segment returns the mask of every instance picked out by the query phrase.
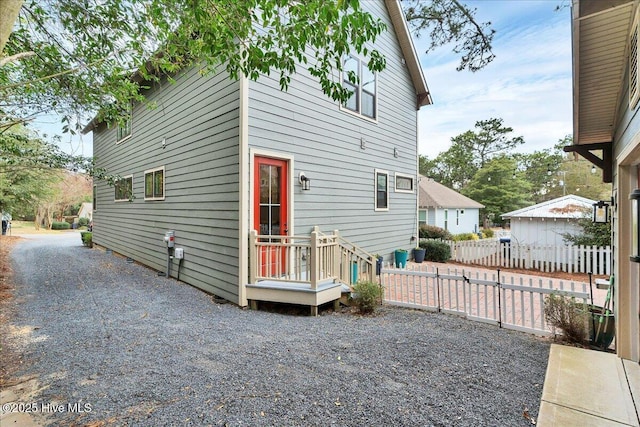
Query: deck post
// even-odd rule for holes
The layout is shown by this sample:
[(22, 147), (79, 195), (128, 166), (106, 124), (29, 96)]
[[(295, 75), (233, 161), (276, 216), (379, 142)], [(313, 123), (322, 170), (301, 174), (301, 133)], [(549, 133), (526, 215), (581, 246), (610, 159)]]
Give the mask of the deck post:
[(249, 271), (250, 276), (249, 279), (249, 283), (255, 284), (256, 282), (258, 257), (257, 244), (257, 231), (252, 229), (250, 233), (249, 256), (250, 256), (249, 265), (250, 266)]
[(332, 249), (332, 256), (333, 254), (332, 265), (333, 267), (331, 272), (334, 281), (341, 279), (340, 270), (340, 266), (341, 248), (339, 234), (339, 230), (335, 229), (333, 233), (334, 233), (334, 237)]
[(317, 289), (318, 273), (318, 269), (319, 265), (318, 260), (319, 253), (318, 246), (318, 232), (314, 230), (311, 234), (310, 245), (310, 285), (313, 290)]

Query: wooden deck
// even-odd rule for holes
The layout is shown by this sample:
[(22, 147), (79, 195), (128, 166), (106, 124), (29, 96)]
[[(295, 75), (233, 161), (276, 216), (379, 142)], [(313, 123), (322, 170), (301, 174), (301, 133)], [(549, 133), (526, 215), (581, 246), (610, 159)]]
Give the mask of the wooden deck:
[(338, 305), (343, 292), (349, 292), (352, 285), (361, 280), (374, 281), (375, 256), (363, 250), (340, 236), (337, 229), (330, 234), (324, 234), (316, 226), (309, 236), (266, 235), (258, 235), (256, 231), (250, 232), (250, 272), (249, 283), (246, 287), (246, 298), (252, 308), (257, 308), (259, 301), (294, 304), (310, 306), (312, 315), (317, 315), (318, 306), (332, 301)]
[(250, 284), (246, 286), (247, 298), (252, 309), (258, 309), (258, 305), (259, 301), (264, 301), (305, 305), (310, 306), (310, 314), (315, 317), (318, 312), (318, 306), (332, 301), (336, 304), (338, 304), (344, 289), (341, 283), (328, 280), (318, 283), (315, 289), (307, 282), (285, 282), (274, 280), (263, 280), (255, 284)]

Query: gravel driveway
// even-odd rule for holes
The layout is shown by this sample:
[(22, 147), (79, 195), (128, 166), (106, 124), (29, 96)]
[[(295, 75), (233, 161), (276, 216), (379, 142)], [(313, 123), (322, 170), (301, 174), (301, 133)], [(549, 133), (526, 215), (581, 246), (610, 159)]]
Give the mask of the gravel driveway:
[(374, 316), (362, 317), (348, 313), (326, 311), (314, 318), (240, 309), (232, 304), (216, 304), (209, 295), (187, 285), (157, 276), (156, 272), (104, 252), (82, 247), (77, 232), (57, 235), (25, 239), (14, 248), (11, 258), (15, 272), (17, 310), (10, 324), (0, 326), (10, 333), (10, 345), (23, 353), (23, 363), (16, 375), (38, 379), (34, 392), (21, 396), (19, 400), (40, 410), (35, 419), (45, 425), (129, 425), (152, 426), (194, 425), (323, 426), (531, 426), (522, 411), (537, 417), (550, 343), (534, 336), (443, 314), (384, 307)]

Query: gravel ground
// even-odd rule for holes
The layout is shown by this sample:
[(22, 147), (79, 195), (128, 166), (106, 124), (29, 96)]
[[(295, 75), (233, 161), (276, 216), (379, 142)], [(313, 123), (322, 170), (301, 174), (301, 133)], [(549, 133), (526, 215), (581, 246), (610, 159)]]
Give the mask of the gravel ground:
[[(17, 310), (10, 324), (1, 328), (12, 331), (10, 344), (22, 352), (24, 362), (17, 376), (37, 376), (40, 386), (34, 395), (20, 398), (25, 403), (34, 403), (51, 412), (36, 414), (44, 425), (129, 425), (152, 426), (193, 425), (322, 426), (526, 426), (532, 423), (522, 415), (525, 410), (537, 417), (550, 343), (534, 336), (443, 314), (384, 307), (373, 316), (361, 317), (348, 312), (324, 311), (316, 318), (241, 309), (232, 304), (216, 304), (209, 295), (187, 285), (157, 276), (155, 272), (105, 252), (81, 247), (78, 233), (24, 239), (11, 252), (15, 273)], [(51, 413), (54, 403), (66, 406), (63, 413)]]

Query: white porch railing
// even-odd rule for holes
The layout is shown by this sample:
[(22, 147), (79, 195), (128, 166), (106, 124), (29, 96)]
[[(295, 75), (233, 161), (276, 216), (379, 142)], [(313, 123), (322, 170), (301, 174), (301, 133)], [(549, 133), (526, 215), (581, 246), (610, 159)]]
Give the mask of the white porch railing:
[[(471, 320), (495, 324), (501, 327), (543, 335), (552, 334), (552, 328), (544, 321), (544, 297), (554, 292), (574, 297), (579, 301), (587, 302), (591, 298), (587, 283), (556, 282), (552, 279), (544, 278), (527, 278), (502, 274), (498, 271), (494, 273), (472, 274), (463, 270), (445, 268), (439, 269), (416, 265), (414, 270), (392, 268), (390, 264), (381, 270), (381, 284), (384, 288), (384, 301), (389, 304), (434, 311), (440, 311), (463, 316)], [(604, 299), (604, 295), (596, 295), (597, 304)]]
[(546, 272), (562, 271), (572, 273), (592, 273), (596, 275), (611, 275), (611, 247), (580, 246), (568, 245), (559, 246), (553, 245), (523, 245), (514, 241), (502, 243), (497, 239), (482, 239), (484, 240), (454, 241), (443, 241), (451, 247), (452, 261), (490, 267), (499, 267), (533, 269)]
[(375, 257), (342, 238), (337, 230), (330, 234), (325, 234), (319, 231), (316, 226), (309, 236), (258, 235), (254, 229), (250, 234), (250, 283), (257, 283), (262, 280), (273, 280), (281, 282), (302, 283), (309, 283), (312, 289), (317, 289), (318, 283), (328, 280), (351, 285), (360, 280), (374, 281), (374, 272)]

